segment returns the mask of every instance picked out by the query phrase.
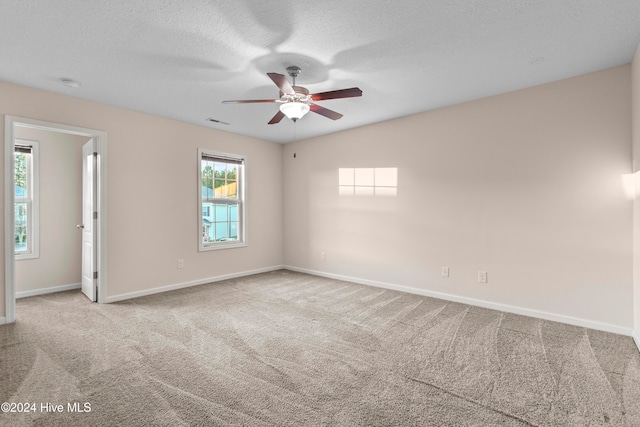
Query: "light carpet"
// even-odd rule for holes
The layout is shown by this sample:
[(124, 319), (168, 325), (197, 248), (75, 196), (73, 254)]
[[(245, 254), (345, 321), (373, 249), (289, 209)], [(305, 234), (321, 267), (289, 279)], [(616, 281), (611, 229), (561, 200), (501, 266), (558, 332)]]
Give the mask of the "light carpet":
[[(0, 413), (0, 424), (15, 426), (237, 426), (588, 426), (640, 426), (640, 354), (629, 337), (424, 297), (282, 270), (105, 305), (91, 304), (77, 290), (17, 300), (18, 322), (0, 327), (0, 401), (37, 404), (35, 413)], [(64, 406), (62, 413), (47, 411), (47, 403)]]

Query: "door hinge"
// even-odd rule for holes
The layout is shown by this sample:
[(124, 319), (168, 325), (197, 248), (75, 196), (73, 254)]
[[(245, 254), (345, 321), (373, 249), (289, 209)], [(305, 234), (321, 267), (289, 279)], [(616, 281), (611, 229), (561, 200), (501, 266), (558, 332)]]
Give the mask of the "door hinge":
[(97, 279), (98, 277), (98, 273), (97, 271), (93, 273), (93, 279)]
[(97, 152), (94, 152), (93, 155), (94, 158), (97, 158), (98, 154)]
[(93, 219), (97, 219), (98, 217), (98, 212), (93, 212)]

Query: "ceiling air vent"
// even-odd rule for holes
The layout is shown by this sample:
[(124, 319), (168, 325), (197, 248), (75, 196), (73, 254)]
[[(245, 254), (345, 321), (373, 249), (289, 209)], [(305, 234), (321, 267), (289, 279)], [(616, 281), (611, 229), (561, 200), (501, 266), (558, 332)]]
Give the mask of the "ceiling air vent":
[(220, 124), (229, 125), (229, 123), (212, 118), (208, 118), (207, 121), (209, 122), (216, 123)]

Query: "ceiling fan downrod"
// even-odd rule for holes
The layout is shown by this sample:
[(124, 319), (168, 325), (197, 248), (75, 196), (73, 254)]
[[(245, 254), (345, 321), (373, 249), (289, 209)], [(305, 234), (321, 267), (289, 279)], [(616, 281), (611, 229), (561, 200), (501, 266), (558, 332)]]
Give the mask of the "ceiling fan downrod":
[(295, 81), (296, 77), (300, 74), (301, 70), (301, 68), (297, 66), (290, 66), (286, 68), (286, 69), (290, 77), (292, 77), (293, 83), (292, 87), (293, 86), (295, 86)]

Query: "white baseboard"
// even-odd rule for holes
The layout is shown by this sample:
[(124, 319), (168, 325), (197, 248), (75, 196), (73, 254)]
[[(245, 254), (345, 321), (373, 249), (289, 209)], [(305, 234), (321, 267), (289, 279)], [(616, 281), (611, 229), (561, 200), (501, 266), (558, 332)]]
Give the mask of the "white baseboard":
[(150, 289), (112, 296), (107, 296), (105, 303), (111, 303), (155, 294), (184, 288), (206, 284), (241, 277), (284, 269), (283, 265), (277, 265), (253, 270), (211, 277), (188, 282), (181, 283), (154, 288)]
[(455, 302), (501, 311), (558, 322), (628, 336), (633, 336), (637, 344), (640, 344), (640, 340), (637, 335), (633, 335), (633, 329), (611, 324), (547, 312), (483, 300), (416, 288), (388, 283), (334, 274), (286, 265), (284, 265), (283, 269), (324, 277), (376, 287), (409, 293)]
[(58, 292), (72, 290), (81, 288), (81, 283), (75, 283), (73, 284), (61, 285), (57, 286), (33, 290), (16, 292), (15, 296), (16, 299), (34, 296), (53, 293)]
[(0, 317), (0, 325), (6, 324), (6, 318), (4, 317)]
[(639, 351), (640, 351), (640, 334), (637, 330), (633, 330), (632, 335), (632, 336)]

